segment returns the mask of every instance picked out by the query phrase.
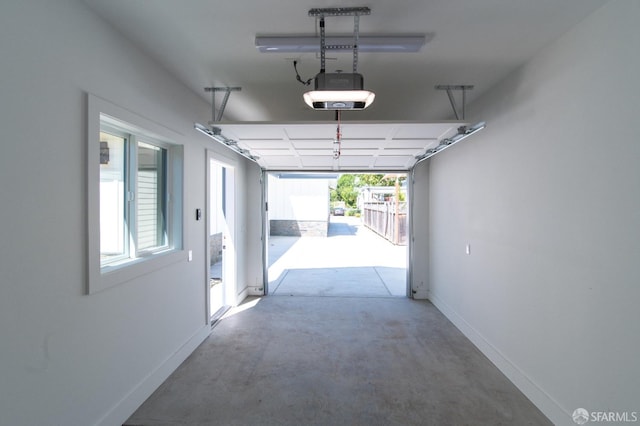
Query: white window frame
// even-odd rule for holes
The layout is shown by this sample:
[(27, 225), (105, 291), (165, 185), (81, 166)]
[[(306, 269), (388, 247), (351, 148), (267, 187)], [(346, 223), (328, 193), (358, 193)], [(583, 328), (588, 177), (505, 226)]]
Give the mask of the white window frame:
[[(90, 94), (88, 98), (87, 176), (88, 200), (88, 279), (87, 292), (91, 294), (147, 274), (179, 261), (186, 261), (183, 242), (184, 194), (183, 178), (184, 146), (179, 143), (180, 135), (156, 123), (98, 97)], [(129, 235), (125, 235), (131, 248), (126, 255), (101, 265), (100, 247), (100, 132), (103, 127), (107, 130), (127, 136), (128, 152), (130, 156), (137, 157), (138, 139), (167, 150), (166, 179), (167, 215), (166, 219), (167, 241), (166, 245), (149, 250), (136, 251), (135, 244), (137, 226), (136, 221), (135, 202), (131, 202), (127, 218), (131, 227)], [(126, 172), (125, 191), (131, 191), (135, 199), (137, 192), (136, 178), (137, 164), (135, 160), (128, 162), (127, 169), (134, 173)]]
[[(141, 142), (156, 147), (165, 149), (167, 153), (165, 176), (164, 179), (167, 183), (171, 182), (171, 178), (172, 172), (169, 166), (172, 156), (171, 145), (165, 143), (146, 135), (133, 135), (129, 154), (132, 159), (130, 163), (130, 171), (135, 171), (136, 176), (131, 176), (130, 180), (131, 192), (135, 193), (135, 200), (131, 203), (132, 207), (131, 212), (132, 217), (131, 222), (133, 224), (131, 237), (132, 241), (139, 242), (139, 237), (140, 227), (138, 221), (139, 216), (138, 211), (139, 207), (138, 202), (140, 199), (140, 183), (138, 179), (139, 168), (137, 152), (139, 147), (137, 143)], [(168, 234), (167, 240), (163, 245), (146, 249), (141, 249), (136, 245), (135, 257), (145, 257), (168, 250), (173, 247), (172, 242), (171, 221), (173, 217), (171, 213), (171, 191), (168, 187), (165, 196), (167, 204), (165, 214), (165, 227)]]

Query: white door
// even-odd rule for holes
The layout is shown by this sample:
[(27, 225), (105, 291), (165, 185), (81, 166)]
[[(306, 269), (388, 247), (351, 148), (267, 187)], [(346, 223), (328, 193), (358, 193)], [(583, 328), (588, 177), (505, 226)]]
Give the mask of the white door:
[(208, 200), (207, 217), (207, 229), (208, 241), (207, 245), (208, 257), (208, 278), (207, 282), (208, 296), (208, 311), (212, 322), (223, 314), (227, 307), (234, 304), (236, 267), (235, 254), (235, 231), (234, 227), (235, 209), (235, 173), (233, 167), (220, 161), (212, 151), (208, 153), (208, 175), (207, 196)]

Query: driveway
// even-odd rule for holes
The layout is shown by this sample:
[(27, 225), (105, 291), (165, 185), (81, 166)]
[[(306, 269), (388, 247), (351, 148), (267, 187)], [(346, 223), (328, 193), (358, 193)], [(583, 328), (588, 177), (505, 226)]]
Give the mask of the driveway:
[(359, 218), (332, 216), (327, 237), (269, 237), (269, 293), (273, 295), (317, 296), (354, 296), (377, 297), (406, 296), (406, 276), (407, 248), (403, 246), (395, 246), (364, 226)]

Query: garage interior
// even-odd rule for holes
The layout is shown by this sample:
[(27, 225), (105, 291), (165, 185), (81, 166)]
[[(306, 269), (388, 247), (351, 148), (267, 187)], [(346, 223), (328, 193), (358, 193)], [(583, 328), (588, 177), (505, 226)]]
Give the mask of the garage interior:
[[(631, 52), (640, 44), (640, 4), (633, 0), (543, 0), (535, 2), (448, 0), (330, 4), (288, 0), (251, 4), (213, 1), (11, 0), (0, 6), (0, 54), (3, 59), (0, 106), (4, 150), (0, 160), (3, 201), (0, 210), (0, 335), (4, 343), (0, 369), (0, 424), (66, 424), (267, 423), (442, 424), (479, 423), (575, 424), (589, 417), (639, 418), (640, 344), (635, 327), (639, 320), (640, 191), (640, 145), (636, 143), (640, 58)], [(409, 173), (411, 209), (408, 285), (413, 298), (317, 298), (265, 296), (265, 172), (395, 172)], [(175, 153), (169, 165), (171, 243), (166, 252), (133, 254), (116, 270), (101, 267), (99, 169), (109, 157), (96, 129), (111, 119), (137, 126), (164, 140)], [(225, 296), (231, 308), (213, 329), (209, 309), (208, 186), (210, 158), (233, 170), (232, 285)], [(328, 48), (323, 62), (319, 47), (301, 48), (304, 39), (320, 40), (320, 20), (315, 8), (369, 7), (358, 20), (358, 48)], [(303, 97), (323, 83), (324, 74), (358, 83), (373, 102), (363, 110), (313, 110)], [(355, 17), (330, 15), (325, 28), (330, 44), (354, 38)], [(165, 402), (166, 394), (192, 386), (195, 397)], [(263, 42), (296, 38), (292, 51)], [(136, 192), (130, 191), (122, 201), (134, 204)], [(144, 403), (162, 401), (165, 412)]]

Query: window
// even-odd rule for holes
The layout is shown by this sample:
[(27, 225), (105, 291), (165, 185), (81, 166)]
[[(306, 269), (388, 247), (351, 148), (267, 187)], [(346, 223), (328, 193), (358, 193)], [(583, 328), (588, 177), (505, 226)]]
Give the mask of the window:
[(166, 134), (171, 132), (154, 123), (121, 109), (98, 98), (89, 96), (89, 210), (89, 293), (97, 291), (152, 271), (181, 258), (182, 243), (182, 147)]
[(127, 194), (125, 190), (125, 157), (127, 141), (125, 135), (115, 135), (113, 131), (100, 131), (100, 149), (101, 153), (100, 166), (100, 208), (99, 212), (100, 220), (100, 257), (101, 265), (105, 265), (128, 257), (128, 240), (125, 233), (125, 224), (127, 216), (126, 201)]
[(101, 120), (100, 147), (101, 152), (100, 167), (100, 250), (101, 266), (116, 264), (126, 259), (135, 258), (167, 249), (169, 245), (167, 222), (169, 215), (167, 189), (167, 161), (168, 149), (159, 141), (146, 137), (141, 140), (139, 136), (127, 133)]
[(167, 215), (166, 188), (166, 163), (167, 149), (149, 143), (138, 142), (137, 151), (137, 195), (136, 199), (137, 231), (137, 248), (139, 253), (166, 248), (168, 243), (167, 238), (166, 219)]

